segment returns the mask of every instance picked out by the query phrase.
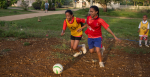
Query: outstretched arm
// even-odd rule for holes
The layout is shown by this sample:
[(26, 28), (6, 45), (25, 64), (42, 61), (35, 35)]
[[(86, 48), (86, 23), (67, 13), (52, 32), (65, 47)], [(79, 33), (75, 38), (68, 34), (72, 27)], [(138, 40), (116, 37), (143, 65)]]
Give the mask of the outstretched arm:
[(65, 33), (66, 27), (67, 27), (66, 20), (64, 20), (63, 27), (61, 34), (62, 37)]
[(112, 35), (114, 35), (112, 36), (116, 39), (115, 40), (119, 41), (121, 40), (117, 38), (112, 31), (108, 28), (106, 30)]
[(82, 30), (83, 29), (89, 25), (87, 24), (85, 24), (85, 25), (78, 29), (77, 32), (81, 32)]

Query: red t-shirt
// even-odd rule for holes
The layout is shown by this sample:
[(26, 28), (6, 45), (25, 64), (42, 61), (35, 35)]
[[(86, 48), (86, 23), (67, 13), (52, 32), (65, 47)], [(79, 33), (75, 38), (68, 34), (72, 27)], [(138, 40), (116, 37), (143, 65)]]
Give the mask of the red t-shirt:
[[(81, 23), (85, 23), (85, 19), (79, 18), (76, 17), (76, 20), (78, 24)], [(66, 20), (64, 20), (63, 26), (63, 30), (66, 30), (67, 26)], [(71, 25), (74, 21), (74, 16), (71, 21), (68, 21)]]
[(89, 26), (85, 32), (88, 36), (90, 38), (95, 38), (102, 37), (101, 26), (103, 26), (106, 30), (109, 26), (103, 19), (99, 18), (96, 18), (99, 16), (96, 16), (93, 20), (90, 15), (89, 17), (88, 15), (87, 19), (87, 23)]

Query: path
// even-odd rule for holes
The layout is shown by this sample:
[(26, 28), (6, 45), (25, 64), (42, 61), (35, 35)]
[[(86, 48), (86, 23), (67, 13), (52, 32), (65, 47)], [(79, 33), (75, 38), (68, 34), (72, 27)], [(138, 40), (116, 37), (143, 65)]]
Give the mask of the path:
[[(44, 16), (56, 14), (64, 14), (66, 10), (56, 11), (48, 11), (48, 13), (45, 13), (44, 11), (30, 10), (33, 11), (37, 12), (37, 13), (23, 14), (18, 15), (6, 16), (0, 17), (0, 21), (11, 21), (23, 19), (32, 18), (40, 16)], [(72, 9), (72, 11), (76, 11), (80, 9)]]

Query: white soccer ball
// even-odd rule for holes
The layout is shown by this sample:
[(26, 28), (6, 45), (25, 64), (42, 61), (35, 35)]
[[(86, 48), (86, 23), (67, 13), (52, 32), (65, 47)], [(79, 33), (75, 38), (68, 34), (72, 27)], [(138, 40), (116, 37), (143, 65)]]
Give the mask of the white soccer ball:
[(63, 66), (60, 64), (58, 63), (54, 65), (53, 68), (53, 72), (56, 74), (61, 74), (63, 70)]

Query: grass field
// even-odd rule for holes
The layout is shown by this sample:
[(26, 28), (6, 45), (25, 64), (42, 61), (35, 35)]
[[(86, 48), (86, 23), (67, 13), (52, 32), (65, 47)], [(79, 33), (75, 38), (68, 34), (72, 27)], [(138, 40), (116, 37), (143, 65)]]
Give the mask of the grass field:
[(21, 10), (13, 9), (0, 9), (0, 17), (4, 16), (17, 15), (22, 14), (33, 13), (35, 12)]
[[(64, 36), (60, 36), (61, 30), (62, 32), (63, 22), (66, 16), (63, 14), (54, 15), (46, 16), (41, 17), (41, 22), (38, 22), (38, 17), (20, 20), (14, 21), (0, 21), (0, 70), (0, 76), (5, 77), (13, 76), (16, 77), (22, 76), (33, 77), (60, 77), (58, 76), (65, 77), (140, 77), (149, 77), (150, 65), (150, 49), (143, 46), (142, 48), (138, 47), (138, 42), (135, 42), (126, 40), (122, 40), (121, 43), (117, 43), (113, 38), (107, 31), (102, 28), (103, 38), (102, 43), (106, 50), (104, 52), (103, 56), (103, 60), (105, 67), (101, 69), (99, 66), (97, 54), (95, 53), (92, 54), (88, 52), (76, 58), (72, 56), (76, 51), (70, 49), (70, 32), (68, 28), (67, 29)], [(139, 37), (137, 32), (139, 23), (143, 18), (133, 19), (124, 19), (109, 17), (100, 17), (108, 23), (110, 28), (115, 34), (118, 38), (125, 39), (129, 39), (138, 41)], [(62, 74), (58, 75), (54, 74), (52, 68), (55, 63), (61, 63), (64, 69)], [(81, 39), (80, 44), (85, 44), (88, 51), (87, 39), (87, 35), (83, 34), (82, 41)], [(78, 13), (73, 14), (78, 17), (84, 18), (86, 16)]]
[[(65, 15), (51, 15), (53, 16), (49, 16), (41, 17), (41, 21), (43, 22), (37, 22), (38, 17), (28, 19), (20, 20), (16, 21), (8, 22), (1, 21), (1, 28), (2, 34), (1, 32), (1, 37), (11, 36), (15, 36), (19, 37), (24, 35), (38, 37), (46, 37), (46, 34), (49, 34), (49, 36), (56, 36), (60, 35), (60, 33), (62, 29), (63, 23), (64, 18), (65, 20)], [(143, 19), (126, 19), (114, 18), (106, 17), (102, 17), (102, 19), (103, 19), (110, 25), (110, 29), (115, 33), (115, 35), (119, 37), (119, 38), (126, 39), (138, 40), (138, 35), (137, 30), (138, 32), (138, 26), (140, 22)], [(103, 37), (112, 37), (107, 31), (102, 28), (103, 32)], [(69, 34), (70, 36), (70, 32), (67, 28), (66, 33), (66, 38)], [(75, 16), (83, 18), (85, 18), (85, 17), (81, 15), (75, 14)], [(18, 33), (13, 33), (16, 32)]]
[[(123, 17), (136, 18), (142, 18), (142, 16), (146, 14), (146, 16), (147, 14), (149, 18), (150, 17), (150, 13), (149, 15), (150, 11), (150, 10), (137, 10), (123, 9), (118, 9), (116, 10), (112, 9), (108, 9), (108, 12), (103, 12), (103, 9), (100, 9), (99, 11), (99, 15), (102, 16), (110, 16), (119, 17)], [(86, 9), (82, 9), (75, 12), (77, 14), (82, 15), (80, 14), (84, 15), (88, 13), (89, 9), (88, 8)]]

